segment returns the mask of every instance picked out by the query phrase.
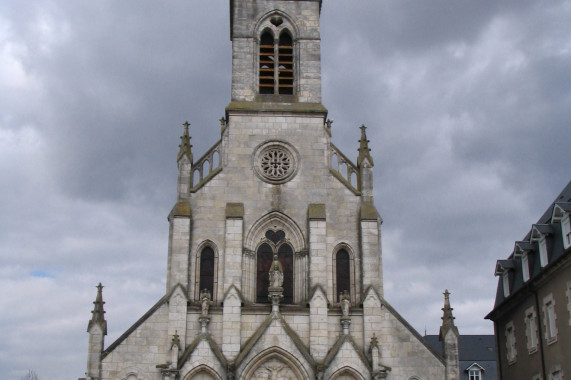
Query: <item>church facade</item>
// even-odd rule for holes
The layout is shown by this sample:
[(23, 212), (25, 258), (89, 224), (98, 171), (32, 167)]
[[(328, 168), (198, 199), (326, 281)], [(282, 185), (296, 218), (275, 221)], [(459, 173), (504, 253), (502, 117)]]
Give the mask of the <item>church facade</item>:
[(189, 127), (185, 124), (178, 155), (178, 198), (168, 218), (170, 225), (166, 293), (156, 304), (117, 340), (105, 348), (106, 325), (101, 284), (88, 327), (89, 338), (87, 378), (124, 380), (195, 379), (385, 379), (412, 380), (458, 379), (458, 337), (447, 295), (441, 337), (444, 355), (438, 355), (383, 297), (381, 220), (373, 201), (373, 163), (364, 126), (361, 127), (359, 153), (355, 164), (331, 143), (331, 122), (321, 101), (320, 30), (321, 0), (231, 0), (232, 80), (231, 100), (220, 123), (221, 138), (199, 159), (193, 157)]

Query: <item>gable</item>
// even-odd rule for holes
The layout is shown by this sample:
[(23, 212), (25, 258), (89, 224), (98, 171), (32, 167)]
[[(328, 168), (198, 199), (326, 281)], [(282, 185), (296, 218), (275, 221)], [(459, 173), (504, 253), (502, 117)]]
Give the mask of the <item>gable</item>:
[(270, 360), (276, 360), (280, 361), (302, 378), (310, 378), (313, 371), (314, 363), (309, 351), (304, 345), (299, 337), (287, 323), (279, 313), (272, 313), (268, 317), (244, 345), (244, 347), (236, 359), (235, 363), (236, 369), (236, 376), (241, 379), (243, 374), (248, 374), (252, 375), (262, 364)]

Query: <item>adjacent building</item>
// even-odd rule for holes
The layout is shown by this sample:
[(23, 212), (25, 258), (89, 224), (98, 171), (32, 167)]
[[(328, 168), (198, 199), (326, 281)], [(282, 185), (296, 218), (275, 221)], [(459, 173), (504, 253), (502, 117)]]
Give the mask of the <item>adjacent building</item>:
[(230, 0), (230, 36), (232, 43), (232, 73), (231, 100), (220, 122), (220, 138), (201, 158), (194, 158), (188, 122), (185, 126), (177, 158), (178, 169), (177, 198), (168, 220), (170, 224), (167, 275), (165, 295), (116, 341), (105, 347), (106, 325), (102, 289), (99, 285), (92, 317), (88, 325), (89, 341), (87, 375), (89, 379), (121, 380), (198, 379), (283, 379), (354, 380), (377, 379), (412, 380), (459, 380), (458, 333), (448, 304), (441, 334), (445, 347), (441, 356), (384, 299), (381, 240), (382, 222), (373, 200), (373, 163), (364, 125), (361, 129), (358, 153), (355, 163), (332, 143), (332, 126), (321, 100), (320, 21), (321, 0)]
[(513, 250), (507, 259), (497, 261), (495, 272), (499, 279), (494, 309), (485, 317), (494, 321), (498, 358), (498, 368), (501, 379), (560, 380), (571, 376), (571, 228), (570, 224), (571, 206), (571, 181), (520, 242), (516, 240)]

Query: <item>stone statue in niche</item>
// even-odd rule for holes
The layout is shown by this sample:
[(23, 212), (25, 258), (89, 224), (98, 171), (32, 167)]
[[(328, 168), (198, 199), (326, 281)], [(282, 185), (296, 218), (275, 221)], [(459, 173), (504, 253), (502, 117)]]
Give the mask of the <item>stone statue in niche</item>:
[(203, 289), (200, 294), (201, 306), (201, 316), (203, 317), (207, 317), (208, 315), (210, 303), (211, 295), (208, 289)]
[(350, 295), (348, 291), (344, 291), (341, 296), (341, 306), (342, 314), (343, 318), (347, 318), (349, 317), (350, 309)]
[(274, 255), (274, 259), (270, 268), (269, 275), (270, 289), (274, 289), (281, 288), (283, 284), (283, 269), (281, 264), (278, 259), (277, 255)]

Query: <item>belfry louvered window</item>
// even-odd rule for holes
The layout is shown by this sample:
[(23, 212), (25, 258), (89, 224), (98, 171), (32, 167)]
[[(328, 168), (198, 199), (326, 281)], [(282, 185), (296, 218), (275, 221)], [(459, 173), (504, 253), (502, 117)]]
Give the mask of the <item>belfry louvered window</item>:
[(294, 82), (294, 68), (293, 41), (291, 35), (286, 31), (282, 31), (278, 40), (275, 40), (271, 32), (267, 31), (262, 34), (260, 41), (259, 72), (259, 94), (276, 94), (289, 95), (293, 94)]

